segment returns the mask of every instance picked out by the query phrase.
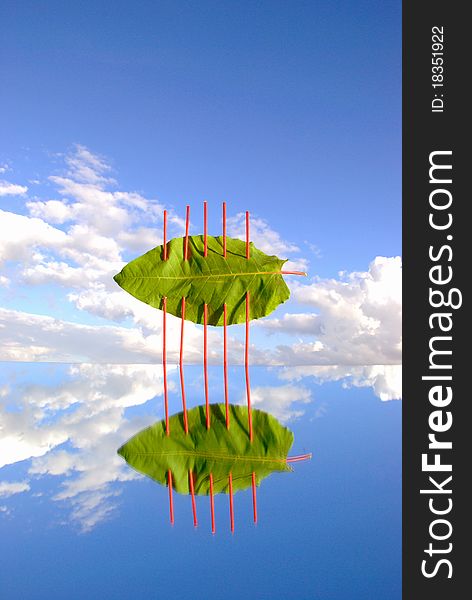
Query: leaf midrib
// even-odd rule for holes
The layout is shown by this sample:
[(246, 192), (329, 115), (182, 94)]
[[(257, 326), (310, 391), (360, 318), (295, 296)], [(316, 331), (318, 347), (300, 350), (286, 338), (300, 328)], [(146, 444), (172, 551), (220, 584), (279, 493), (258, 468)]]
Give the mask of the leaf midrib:
[(158, 457), (179, 456), (194, 456), (198, 457), (219, 459), (228, 461), (229, 460), (240, 460), (246, 462), (265, 462), (269, 463), (274, 462), (286, 462), (286, 458), (277, 458), (279, 457), (268, 458), (259, 456), (247, 455), (245, 456), (229, 454), (220, 454), (211, 452), (191, 451), (174, 451), (152, 452), (137, 452), (129, 450), (129, 454), (133, 457), (142, 456), (154, 456)]
[(222, 277), (241, 277), (259, 275), (257, 276), (270, 275), (282, 275), (282, 271), (269, 272), (259, 271), (254, 272), (226, 273), (216, 274), (210, 273), (202, 275), (196, 275), (160, 276), (123, 275), (124, 278), (129, 279), (164, 279), (173, 280), (180, 279), (184, 280), (221, 278)]

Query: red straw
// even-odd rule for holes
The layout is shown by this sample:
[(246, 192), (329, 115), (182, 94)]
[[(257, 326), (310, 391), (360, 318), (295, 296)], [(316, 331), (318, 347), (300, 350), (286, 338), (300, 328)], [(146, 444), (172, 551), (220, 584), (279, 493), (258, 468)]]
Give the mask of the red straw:
[(250, 294), (248, 290), (246, 293), (246, 322), (245, 351), (245, 369), (246, 385), (246, 389), (248, 412), (248, 421), (250, 441), (253, 442), (252, 416), (251, 407), (250, 382), (249, 375), (249, 333), (250, 311)]
[(234, 514), (233, 495), (232, 474), (230, 471), (229, 476), (229, 498), (230, 516), (230, 520), (231, 532), (234, 533)]
[(168, 401), (167, 371), (166, 364), (166, 317), (167, 297), (163, 296), (163, 340), (162, 357), (163, 379), (164, 397), (165, 411), (166, 431), (166, 435), (169, 436), (170, 432)]
[(226, 426), (228, 430), (230, 426), (229, 405), (228, 382), (227, 347), (227, 307), (225, 302), (224, 305), (224, 312), (223, 343), (223, 349), (224, 351), (223, 356), (224, 378), (225, 407), (226, 419)]
[(246, 258), (249, 259), (250, 257), (250, 244), (249, 240), (250, 236), (250, 230), (249, 215), (249, 211), (246, 211)]
[(210, 413), (209, 400), (208, 377), (208, 370), (207, 357), (208, 347), (207, 340), (207, 336), (208, 314), (207, 305), (205, 302), (204, 307), (204, 355), (203, 359), (204, 363), (204, 380), (205, 398), (206, 420), (206, 425), (207, 429), (210, 429)]
[(204, 210), (204, 257), (207, 257), (208, 252), (207, 241), (207, 203), (205, 200), (203, 204)]
[(183, 411), (184, 424), (184, 428), (186, 435), (188, 432), (188, 425), (186, 403), (185, 388), (184, 381), (183, 358), (184, 331), (185, 313), (185, 297), (182, 298), (181, 319), (181, 328), (180, 351), (179, 367), (180, 373), (181, 388)]
[(164, 210), (163, 215), (163, 261), (167, 260), (167, 210)]
[(196, 509), (195, 493), (194, 488), (193, 474), (192, 470), (189, 470), (189, 478), (191, 497), (192, 504), (193, 520), (194, 527), (197, 527), (198, 525)]
[(226, 242), (226, 202), (223, 202), (222, 208), (223, 212), (222, 221), (223, 219), (223, 256), (225, 259), (227, 255)]
[(172, 474), (170, 468), (168, 471), (168, 477), (169, 499), (169, 506), (170, 522), (172, 526), (174, 523), (174, 512), (172, 488)]
[(211, 520), (211, 525), (212, 533), (214, 534), (216, 530), (215, 525), (214, 501), (213, 482), (213, 476), (211, 472), (210, 474), (210, 498)]
[(186, 224), (185, 235), (184, 256), (184, 260), (188, 260), (188, 245), (189, 231), (190, 211), (190, 207), (188, 204), (186, 207)]
[(253, 515), (254, 523), (257, 523), (257, 506), (256, 485), (256, 477), (255, 472), (252, 472), (252, 490), (253, 510)]

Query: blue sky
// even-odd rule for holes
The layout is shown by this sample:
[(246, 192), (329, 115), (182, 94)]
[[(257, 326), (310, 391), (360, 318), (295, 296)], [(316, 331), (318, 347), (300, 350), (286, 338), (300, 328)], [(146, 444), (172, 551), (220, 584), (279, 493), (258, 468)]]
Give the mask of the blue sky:
[[(119, 362), (155, 362), (161, 323), (156, 314), (117, 288), (111, 278), (126, 262), (161, 242), (163, 208), (172, 212), (171, 235), (181, 235), (185, 203), (192, 205), (192, 233), (202, 232), (202, 200), (209, 201), (210, 233), (220, 234), (220, 201), (228, 201), (229, 235), (244, 235), (242, 211), (251, 210), (252, 238), (260, 249), (290, 259), (293, 265), (310, 273), (304, 282), (289, 276), (292, 299), (253, 328), (254, 362), (296, 364), (397, 364), (401, 362), (400, 122), (400, 3), (328, 2), (142, 2), (133, 7), (127, 2), (52, 3), (7, 2), (2, 5), (1, 77), (6, 93), (2, 94), (0, 162), (0, 319), (4, 343), (0, 359)], [(199, 362), (200, 332), (193, 327), (187, 360)], [(242, 339), (237, 328), (232, 329), (235, 339)], [(230, 358), (240, 363), (241, 353)]]
[(306, 240), (320, 248), (323, 258), (314, 262), (313, 270), (323, 276), (333, 276), (340, 270), (364, 270), (374, 255), (400, 255), (400, 95), (401, 89), (400, 2), (235, 2), (142, 2), (133, 6), (128, 2), (13, 2), (2, 2), (2, 126), (1, 159), (14, 167), (13, 179), (24, 182), (51, 170), (51, 154), (67, 151), (76, 142), (110, 158), (123, 187), (176, 206), (191, 202), (228, 200), (238, 211), (248, 208), (269, 221), (273, 228), (301, 244)]

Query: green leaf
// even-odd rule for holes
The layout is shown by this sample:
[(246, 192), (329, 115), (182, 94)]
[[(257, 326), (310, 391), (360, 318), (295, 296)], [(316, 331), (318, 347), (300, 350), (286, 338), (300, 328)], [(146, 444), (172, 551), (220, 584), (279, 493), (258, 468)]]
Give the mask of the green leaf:
[(118, 453), (136, 470), (167, 486), (167, 472), (171, 469), (173, 486), (178, 493), (189, 494), (189, 470), (193, 471), (195, 494), (209, 495), (209, 473), (213, 473), (214, 493), (228, 493), (228, 476), (231, 471), (233, 479), (233, 492), (251, 487), (253, 471), (256, 475), (257, 483), (275, 471), (291, 471), (286, 462), (287, 454), (293, 442), (293, 434), (272, 416), (260, 410), (252, 410), (253, 439), (250, 443), (247, 426), (248, 420), (247, 406), (230, 405), (230, 429), (226, 429), (225, 404), (211, 404), (210, 408), (211, 414), (211, 428), (206, 429), (205, 406), (199, 406), (188, 411), (189, 434), (184, 433), (182, 412), (170, 417), (170, 436), (166, 435), (164, 419), (139, 432), (119, 449)]
[(162, 297), (167, 296), (167, 312), (181, 318), (182, 297), (186, 298), (185, 319), (203, 325), (204, 303), (208, 305), (208, 324), (213, 325), (223, 325), (223, 304), (227, 304), (227, 325), (245, 322), (245, 304), (246, 292), (250, 291), (250, 319), (257, 319), (268, 315), (280, 304), (289, 298), (290, 292), (280, 272), (285, 261), (274, 256), (269, 256), (250, 244), (250, 259), (246, 259), (246, 243), (240, 240), (227, 238), (227, 258), (223, 258), (223, 237), (208, 237), (208, 254), (205, 258), (203, 236), (188, 236), (189, 259), (184, 261), (184, 238), (174, 238), (167, 243), (168, 259), (163, 261), (163, 246), (158, 246), (127, 264), (114, 279), (122, 288), (138, 299), (156, 308), (162, 309)]

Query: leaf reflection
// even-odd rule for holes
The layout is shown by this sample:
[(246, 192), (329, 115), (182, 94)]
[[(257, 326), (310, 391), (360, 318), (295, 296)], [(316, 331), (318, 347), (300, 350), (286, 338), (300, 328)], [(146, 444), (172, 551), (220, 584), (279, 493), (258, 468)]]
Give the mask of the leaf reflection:
[(160, 421), (138, 433), (117, 451), (132, 468), (167, 486), (169, 469), (172, 474), (172, 484), (175, 491), (182, 494), (190, 494), (189, 472), (193, 473), (194, 490), (196, 495), (210, 495), (210, 473), (213, 477), (214, 493), (229, 493), (229, 474), (232, 478), (233, 492), (251, 487), (254, 472), (257, 484), (273, 472), (291, 471), (287, 462), (287, 455), (293, 442), (293, 433), (268, 413), (253, 409), (253, 422), (254, 440), (250, 442), (247, 429), (247, 407), (230, 404), (231, 428), (227, 430), (225, 419), (225, 405), (214, 403), (211, 407), (211, 429), (206, 428), (205, 407), (200, 406), (188, 411), (189, 433), (185, 435), (182, 412), (170, 418), (171, 436), (166, 436), (165, 421)]

